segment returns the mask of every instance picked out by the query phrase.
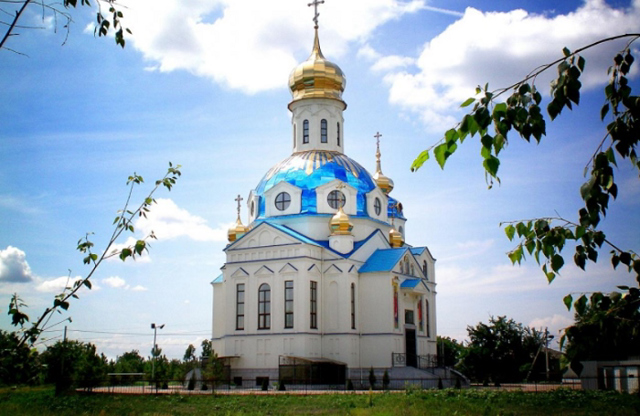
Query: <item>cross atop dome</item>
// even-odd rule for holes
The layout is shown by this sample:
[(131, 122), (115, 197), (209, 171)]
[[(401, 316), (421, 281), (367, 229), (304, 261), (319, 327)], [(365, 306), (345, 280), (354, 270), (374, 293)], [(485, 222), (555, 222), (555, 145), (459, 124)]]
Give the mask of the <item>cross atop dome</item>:
[(241, 207), (241, 202), (243, 199), (240, 194), (234, 199), (237, 203), (237, 209), (238, 219), (240, 219)]
[(323, 0), (313, 0), (312, 2), (308, 4), (309, 7), (314, 5), (314, 16), (313, 20), (315, 25), (314, 26), (315, 29), (318, 29), (318, 19), (319, 15), (318, 11), (318, 7), (320, 4), (324, 4), (326, 2)]

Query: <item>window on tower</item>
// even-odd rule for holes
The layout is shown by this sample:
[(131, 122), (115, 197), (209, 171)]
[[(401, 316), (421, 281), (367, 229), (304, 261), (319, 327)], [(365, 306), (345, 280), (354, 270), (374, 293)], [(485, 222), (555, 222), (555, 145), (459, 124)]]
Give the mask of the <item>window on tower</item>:
[(311, 280), (310, 285), (310, 329), (317, 329), (317, 282)]
[(340, 134), (340, 124), (341, 123), (337, 122), (337, 146), (340, 146), (341, 137)]
[(258, 329), (270, 329), (270, 287), (267, 283), (260, 285), (259, 289), (258, 306)]
[(329, 194), (327, 198), (327, 201), (330, 207), (334, 209), (337, 209), (344, 206), (346, 201), (345, 195), (340, 191), (338, 190), (334, 190), (329, 193)]
[(328, 142), (327, 135), (327, 121), (326, 119), (322, 119), (321, 122), (321, 143), (326, 143)]
[(355, 301), (355, 285), (353, 282), (351, 285), (351, 327), (352, 329), (356, 329), (356, 322)]
[(293, 302), (294, 298), (293, 281), (285, 281), (285, 328), (294, 328), (294, 315)]
[(245, 299), (244, 301), (245, 288), (245, 284), (237, 284), (236, 301), (236, 330), (244, 330), (244, 307)]
[(309, 122), (308, 120), (304, 120), (303, 123), (303, 144), (305, 144), (309, 143)]
[(276, 208), (280, 211), (282, 211), (286, 210), (289, 206), (291, 202), (291, 198), (289, 194), (286, 192), (281, 192), (276, 196), (275, 200), (275, 204)]
[(374, 201), (374, 210), (376, 215), (378, 216), (381, 214), (382, 206), (380, 199), (376, 197)]
[(428, 279), (428, 275), (427, 270), (428, 272), (427, 263), (425, 259), (423, 262), (423, 273), (426, 279)]

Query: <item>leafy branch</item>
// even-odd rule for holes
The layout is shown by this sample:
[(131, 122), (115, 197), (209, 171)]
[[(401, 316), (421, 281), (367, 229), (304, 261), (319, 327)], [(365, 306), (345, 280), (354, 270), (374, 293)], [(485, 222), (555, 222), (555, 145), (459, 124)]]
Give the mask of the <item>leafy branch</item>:
[[(0, 8), (1, 15), (9, 16), (9, 20), (0, 19), (0, 25), (8, 26), (0, 41), (0, 49), (6, 49), (18, 53), (20, 53), (5, 46), (6, 43), (11, 37), (19, 35), (14, 31), (17, 29), (33, 29), (38, 27), (20, 25), (19, 23), (28, 6), (33, 5), (41, 8), (43, 22), (47, 14), (51, 14), (56, 22), (55, 29), (57, 31), (57, 25), (58, 17), (63, 18), (64, 22), (63, 27), (66, 31), (64, 45), (69, 35), (70, 25), (73, 21), (71, 14), (67, 11), (71, 8), (76, 8), (78, 4), (78, 0), (63, 0), (62, 4), (58, 2), (39, 0), (0, 0), (0, 5), (5, 4), (13, 9), (6, 11), (4, 7)], [(110, 29), (114, 30), (114, 38), (116, 43), (124, 48), (125, 44), (125, 32), (131, 34), (130, 30), (122, 26), (121, 21), (123, 14), (117, 0), (96, 0), (97, 9), (96, 16), (96, 27), (93, 34), (99, 37), (108, 35)], [(90, 0), (79, 0), (81, 6), (91, 6)]]
[(12, 325), (20, 327), (22, 332), (19, 341), (18, 348), (26, 343), (33, 345), (45, 329), (48, 322), (54, 312), (60, 313), (60, 310), (68, 310), (71, 298), (79, 299), (77, 294), (82, 287), (92, 289), (91, 278), (104, 260), (117, 255), (122, 261), (142, 255), (149, 247), (148, 240), (156, 238), (152, 231), (149, 235), (136, 241), (134, 245), (110, 251), (112, 247), (124, 232), (135, 232), (133, 222), (140, 217), (146, 217), (152, 204), (156, 203), (153, 196), (159, 188), (163, 187), (170, 191), (181, 174), (180, 165), (173, 166), (170, 162), (169, 167), (165, 175), (157, 181), (147, 196), (137, 208), (130, 207), (134, 187), (144, 182), (142, 176), (134, 174), (128, 178), (127, 183), (129, 190), (124, 206), (118, 213), (113, 223), (115, 228), (105, 248), (100, 255), (93, 251), (94, 244), (90, 239), (92, 233), (88, 233), (78, 241), (77, 250), (84, 254), (83, 263), (92, 266), (84, 278), (75, 281), (72, 285), (65, 287), (62, 293), (55, 296), (52, 306), (46, 308), (37, 320), (33, 322), (29, 328), (25, 328), (30, 319), (23, 310), (27, 306), (17, 294), (13, 295), (10, 302), (8, 315), (11, 315)]

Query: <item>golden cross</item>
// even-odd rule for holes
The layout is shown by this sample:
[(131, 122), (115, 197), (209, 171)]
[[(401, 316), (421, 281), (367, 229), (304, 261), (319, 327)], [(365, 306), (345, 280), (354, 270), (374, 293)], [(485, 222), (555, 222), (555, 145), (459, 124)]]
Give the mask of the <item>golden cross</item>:
[(239, 193), (236, 199), (234, 199), (237, 203), (237, 208), (238, 218), (240, 218), (241, 202), (243, 199), (240, 195)]
[(318, 26), (318, 19), (319, 15), (318, 10), (318, 5), (322, 4), (326, 1), (322, 0), (313, 0), (312, 2), (308, 4), (309, 8), (310, 6), (314, 6), (314, 16), (313, 20), (315, 24), (314, 28), (315, 27), (317, 30)]

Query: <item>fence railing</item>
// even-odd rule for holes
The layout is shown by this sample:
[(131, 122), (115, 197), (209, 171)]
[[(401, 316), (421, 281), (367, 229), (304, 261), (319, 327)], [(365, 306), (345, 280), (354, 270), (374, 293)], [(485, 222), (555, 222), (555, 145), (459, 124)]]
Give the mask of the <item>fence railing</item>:
[[(71, 388), (77, 391), (87, 393), (120, 394), (173, 394), (196, 395), (233, 394), (281, 394), (286, 393), (297, 394), (356, 393), (370, 390), (370, 386), (367, 378), (361, 379), (348, 379), (345, 384), (329, 384), (323, 385), (299, 383), (281, 383), (276, 379), (272, 379), (265, 383), (258, 384), (255, 380), (245, 380), (241, 385), (213, 380), (197, 380), (193, 382), (182, 380), (160, 380), (156, 382), (139, 379), (128, 384), (117, 384), (109, 379), (89, 382), (77, 382), (72, 384)], [(453, 388), (456, 384), (456, 377), (444, 378), (439, 377), (430, 379), (390, 379), (388, 385), (384, 386), (379, 378), (373, 387), (374, 391), (426, 390), (444, 388)], [(509, 391), (544, 392), (561, 388), (578, 390), (582, 388), (582, 382), (578, 380), (571, 380), (560, 383), (508, 383), (484, 385), (480, 384), (471, 384), (470, 388), (482, 390)]]

